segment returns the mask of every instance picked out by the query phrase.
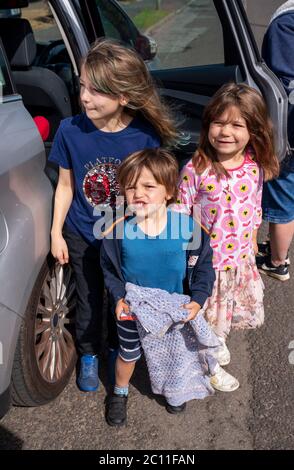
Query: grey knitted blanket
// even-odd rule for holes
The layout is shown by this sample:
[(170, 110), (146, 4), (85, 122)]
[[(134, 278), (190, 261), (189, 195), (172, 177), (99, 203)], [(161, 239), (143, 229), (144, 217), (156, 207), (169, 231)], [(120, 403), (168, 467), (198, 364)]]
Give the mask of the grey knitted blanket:
[(213, 374), (217, 363), (212, 354), (213, 349), (221, 344), (200, 311), (195, 319), (185, 324), (181, 323), (188, 315), (188, 311), (180, 307), (189, 302), (191, 297), (175, 293), (171, 294), (161, 289), (140, 287), (127, 282), (126, 287), (126, 300), (130, 306), (131, 312), (137, 316), (137, 328), (146, 360), (153, 392), (164, 396), (171, 405), (178, 406), (187, 401), (194, 399), (201, 399), (214, 393), (209, 380), (208, 374)]

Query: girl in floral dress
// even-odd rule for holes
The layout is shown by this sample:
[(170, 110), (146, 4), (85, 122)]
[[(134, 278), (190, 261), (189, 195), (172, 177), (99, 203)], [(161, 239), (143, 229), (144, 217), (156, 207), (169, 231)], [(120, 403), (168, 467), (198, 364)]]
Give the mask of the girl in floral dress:
[(206, 317), (221, 340), (222, 346), (216, 354), (221, 365), (227, 365), (230, 361), (230, 353), (225, 343), (226, 338), (232, 328), (238, 329), (259, 327), (264, 322), (263, 293), (263, 284), (255, 262), (255, 254), (257, 250), (257, 230), (261, 222), (261, 200), (263, 179), (268, 180), (278, 175), (278, 162), (274, 152), (273, 129), (267, 113), (266, 106), (262, 97), (257, 91), (246, 85), (229, 83), (223, 86), (214, 96), (204, 111), (202, 132), (198, 149), (192, 158), (182, 170), (179, 188), (179, 195), (176, 210), (193, 213), (195, 218), (201, 217), (201, 222), (210, 234), (213, 253), (213, 265), (216, 271), (216, 280), (212, 295), (204, 306)]

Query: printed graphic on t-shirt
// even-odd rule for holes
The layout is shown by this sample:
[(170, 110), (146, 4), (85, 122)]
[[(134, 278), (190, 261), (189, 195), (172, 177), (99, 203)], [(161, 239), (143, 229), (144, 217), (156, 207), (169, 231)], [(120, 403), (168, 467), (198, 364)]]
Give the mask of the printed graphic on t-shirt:
[(94, 207), (97, 205), (105, 205), (113, 207), (115, 206), (116, 198), (119, 194), (119, 186), (116, 179), (117, 164), (109, 163), (104, 163), (100, 164), (97, 164), (86, 173), (83, 183), (83, 191), (86, 199), (89, 204)]

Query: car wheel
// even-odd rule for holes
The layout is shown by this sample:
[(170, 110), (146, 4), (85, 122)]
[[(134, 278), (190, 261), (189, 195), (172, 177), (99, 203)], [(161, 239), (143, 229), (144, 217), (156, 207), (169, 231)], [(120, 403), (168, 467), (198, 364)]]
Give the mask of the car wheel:
[(32, 292), (20, 331), (14, 361), (12, 376), (12, 399), (14, 404), (25, 406), (35, 406), (47, 403), (57, 397), (68, 383), (76, 363), (76, 353), (74, 341), (74, 319), (76, 298), (75, 293), (75, 286), (72, 269), (68, 264), (63, 266), (57, 264), (49, 257), (42, 268)]

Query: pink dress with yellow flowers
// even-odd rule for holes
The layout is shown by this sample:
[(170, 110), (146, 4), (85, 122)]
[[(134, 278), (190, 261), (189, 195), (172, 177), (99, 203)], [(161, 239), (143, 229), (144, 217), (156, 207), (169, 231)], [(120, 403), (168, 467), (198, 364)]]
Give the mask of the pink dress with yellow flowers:
[(215, 332), (223, 337), (227, 336), (231, 328), (256, 328), (264, 322), (263, 293), (263, 283), (256, 266), (252, 242), (252, 232), (260, 226), (262, 213), (261, 206), (262, 187), (263, 179), (262, 171), (248, 151), (241, 166), (228, 171), (230, 178), (223, 176), (218, 180), (211, 167), (207, 168), (201, 175), (196, 175), (192, 162), (188, 162), (181, 173), (178, 199), (175, 210), (192, 214), (197, 218), (201, 217), (201, 222), (208, 231), (211, 237), (211, 246), (213, 250), (213, 265), (216, 271), (216, 280), (212, 294), (204, 307), (207, 319), (214, 328)]

